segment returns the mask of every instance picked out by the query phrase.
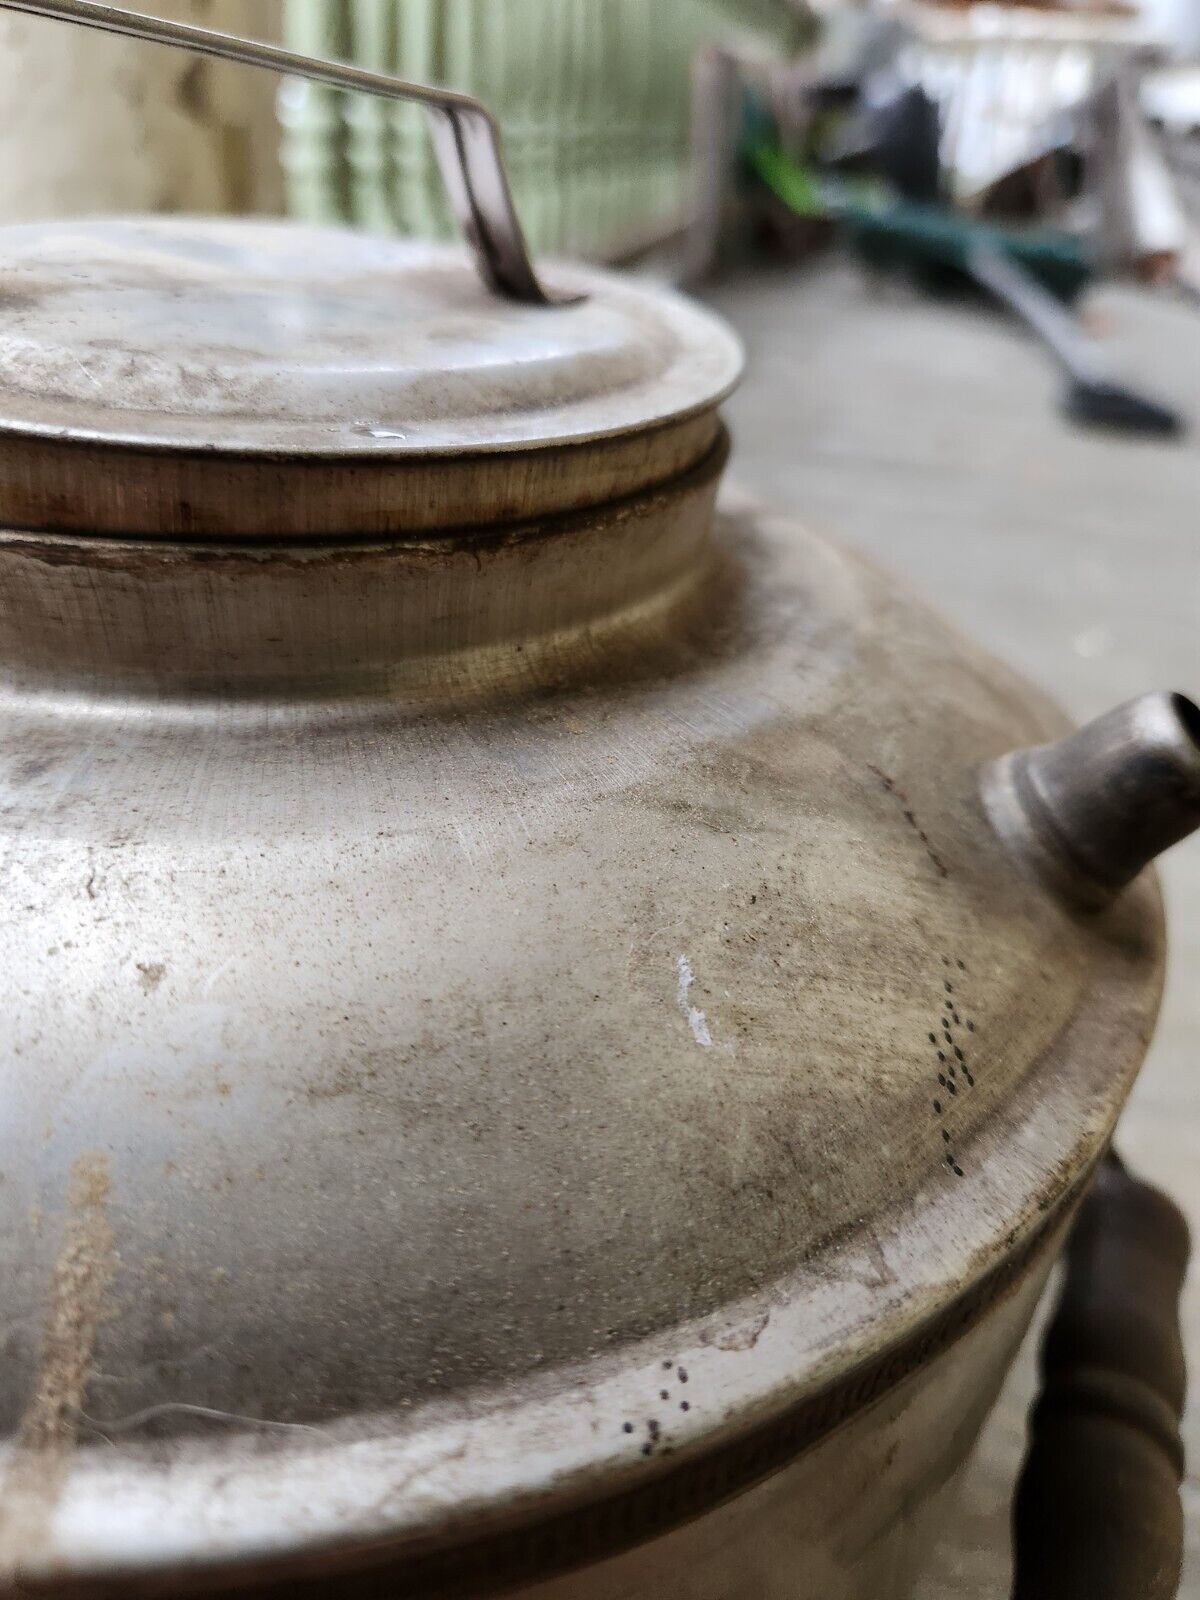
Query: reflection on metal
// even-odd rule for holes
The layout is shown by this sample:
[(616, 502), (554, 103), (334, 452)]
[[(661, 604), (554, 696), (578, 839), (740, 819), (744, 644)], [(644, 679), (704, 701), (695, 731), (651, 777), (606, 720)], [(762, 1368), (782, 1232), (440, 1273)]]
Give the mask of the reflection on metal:
[(1159, 854), (1200, 827), (1200, 708), (1181, 694), (1151, 693), (1126, 703), (1053, 744), (1013, 753), (988, 770), (984, 793), (994, 823), (1026, 859), (1071, 898), (1093, 905), (1105, 904)]
[(457, 218), (474, 251), (481, 277), (499, 294), (527, 303), (550, 304), (557, 300), (544, 289), (531, 262), (512, 201), (501, 154), (498, 129), (488, 110), (471, 96), (410, 82), (352, 65), (314, 59), (278, 47), (86, 0), (0, 0), (1, 7), (264, 68), (332, 86), (422, 104), (432, 113), (435, 144), (443, 179)]

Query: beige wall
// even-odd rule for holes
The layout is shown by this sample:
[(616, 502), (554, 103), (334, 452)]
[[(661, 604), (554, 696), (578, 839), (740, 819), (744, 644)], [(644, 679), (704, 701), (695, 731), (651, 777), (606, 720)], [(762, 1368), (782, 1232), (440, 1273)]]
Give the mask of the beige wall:
[[(279, 80), (272, 75), (23, 15), (1, 15), (0, 20), (0, 102), (5, 112), (0, 154), (0, 221), (30, 219), (52, 215), (155, 210), (226, 211), (276, 211), (282, 206), (273, 102)], [(266, 38), (278, 36), (281, 0), (147, 0), (144, 9), (177, 19)]]

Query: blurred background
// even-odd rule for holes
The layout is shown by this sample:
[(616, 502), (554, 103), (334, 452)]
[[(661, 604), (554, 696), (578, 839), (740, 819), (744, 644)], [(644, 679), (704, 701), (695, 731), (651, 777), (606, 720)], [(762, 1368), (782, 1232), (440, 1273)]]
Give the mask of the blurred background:
[[(683, 280), (727, 314), (747, 341), (748, 377), (729, 407), (740, 484), (858, 547), (933, 597), (950, 620), (1040, 682), (1082, 719), (1146, 688), (1200, 689), (1200, 265), (1200, 0), (859, 5), (758, 0), (159, 0), (143, 9), (478, 92), (500, 119), (518, 208), (537, 251), (576, 253)], [(187, 210), (274, 213), (412, 235), (452, 232), (421, 112), (23, 17), (0, 17), (0, 96), (8, 109), (0, 197), (4, 221), (62, 214)], [(1120, 1135), (1125, 1158), (1181, 1200), (1200, 1233), (1200, 853), (1193, 846), (1164, 862), (1173, 949), (1163, 1021)], [(948, 1517), (923, 1600), (961, 1600), (1007, 1593), (1008, 1505), (1034, 1380), (1032, 1340), (982, 1441), (957, 1512)], [(1200, 1600), (1200, 1481), (1185, 1483), (1189, 1547), (1182, 1594)], [(1194, 1275), (1184, 1310), (1193, 1371), (1200, 1371), (1200, 1300)], [(1200, 1459), (1200, 1423), (1194, 1398), (1185, 1428), (1192, 1463)]]

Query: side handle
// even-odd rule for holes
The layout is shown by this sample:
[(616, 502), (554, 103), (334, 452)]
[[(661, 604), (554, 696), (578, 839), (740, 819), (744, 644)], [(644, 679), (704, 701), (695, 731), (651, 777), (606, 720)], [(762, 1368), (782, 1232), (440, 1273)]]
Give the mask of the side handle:
[(1189, 1256), (1188, 1228), (1179, 1210), (1165, 1195), (1126, 1172), (1115, 1155), (1108, 1156), (1081, 1208), (1068, 1245), (1064, 1287), (1042, 1351), (1043, 1388), (1032, 1413), (1029, 1446), (1014, 1505), (1015, 1579), (1012, 1600), (1172, 1600), (1179, 1582), (1183, 1547), (1183, 1516), (1179, 1490), (1184, 1462), (1179, 1426), (1187, 1385), (1178, 1307)]

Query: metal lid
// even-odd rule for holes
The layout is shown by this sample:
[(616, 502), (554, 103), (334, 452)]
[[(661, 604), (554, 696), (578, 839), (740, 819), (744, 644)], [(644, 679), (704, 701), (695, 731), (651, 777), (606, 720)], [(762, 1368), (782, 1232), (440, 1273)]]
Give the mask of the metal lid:
[(549, 281), (579, 300), (570, 306), (516, 305), (491, 295), (459, 248), (274, 223), (205, 220), (145, 219), (23, 225), (0, 230), (0, 427), (25, 433), (111, 445), (284, 455), (391, 456), (540, 449), (654, 427), (715, 405), (735, 383), (742, 362), (737, 340), (719, 321), (670, 292), (576, 265), (554, 266)]
[(716, 446), (719, 425), (712, 411), (740, 374), (740, 346), (723, 324), (668, 292), (572, 265), (534, 270), (509, 193), (496, 126), (485, 107), (468, 96), (85, 0), (0, 0), (1, 6), (422, 105), (432, 113), (435, 146), (450, 200), (474, 257), (437, 247), (256, 222), (178, 221), (55, 223), (0, 230), (0, 526), (190, 538), (387, 534), (544, 516), (627, 496), (686, 472)]
[(738, 341), (717, 319), (668, 290), (576, 265), (554, 265), (547, 278), (573, 305), (517, 304), (492, 295), (459, 248), (276, 223), (151, 219), (22, 225), (0, 230), (0, 519), (10, 525), (147, 534), (257, 534), (402, 531), (566, 510), (627, 494), (683, 472), (712, 447), (718, 427), (713, 408), (735, 383), (742, 362)]

